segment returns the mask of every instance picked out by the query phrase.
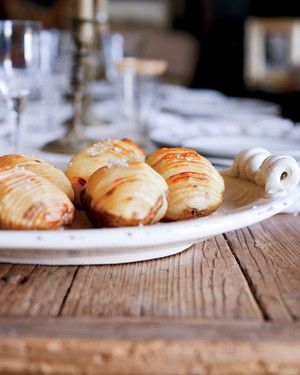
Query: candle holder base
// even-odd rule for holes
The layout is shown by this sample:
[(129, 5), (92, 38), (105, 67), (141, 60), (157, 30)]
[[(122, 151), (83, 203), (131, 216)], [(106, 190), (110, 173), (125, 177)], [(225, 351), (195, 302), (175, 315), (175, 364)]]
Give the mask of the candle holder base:
[(43, 146), (42, 150), (48, 152), (73, 155), (79, 152), (94, 142), (93, 140), (84, 138), (78, 138), (80, 139), (70, 136), (63, 137), (65, 138), (52, 141)]

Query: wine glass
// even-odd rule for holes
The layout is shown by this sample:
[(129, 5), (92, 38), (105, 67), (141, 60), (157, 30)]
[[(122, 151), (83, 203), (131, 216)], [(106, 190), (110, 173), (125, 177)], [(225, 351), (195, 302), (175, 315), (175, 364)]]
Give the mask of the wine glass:
[(124, 58), (124, 36), (120, 33), (110, 33), (108, 32), (103, 35), (102, 40), (103, 49), (104, 55), (104, 63), (105, 77), (108, 82), (112, 84), (116, 82), (118, 78), (118, 72), (115, 64), (120, 61)]
[(0, 21), (0, 91), (4, 97), (8, 106), (12, 110), (15, 115), (15, 127), (13, 133), (13, 144), (14, 152), (19, 152), (20, 148), (20, 132), (21, 116), (24, 109), (25, 101), (29, 96), (38, 93), (39, 87), (40, 51), (40, 38), (39, 40), (41, 26), (39, 22), (33, 21), (9, 20)]
[(119, 92), (121, 93), (121, 101), (123, 109), (123, 117), (124, 115), (129, 130), (133, 131), (133, 139), (147, 152), (152, 152), (152, 143), (148, 133), (147, 124), (147, 120), (156, 103), (159, 84), (159, 77), (164, 74), (167, 68), (167, 62), (163, 60), (151, 60), (132, 58), (126, 58), (115, 64), (120, 76), (119, 84), (121, 85)]

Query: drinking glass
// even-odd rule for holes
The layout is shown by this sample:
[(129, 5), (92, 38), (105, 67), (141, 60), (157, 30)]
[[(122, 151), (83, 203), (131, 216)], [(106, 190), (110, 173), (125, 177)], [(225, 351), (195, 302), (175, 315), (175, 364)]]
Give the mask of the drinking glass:
[(163, 60), (147, 60), (132, 58), (126, 58), (115, 65), (120, 74), (119, 84), (121, 85), (119, 92), (121, 95), (121, 100), (123, 112), (123, 115), (127, 124), (127, 128), (133, 133), (133, 137), (137, 143), (144, 148), (146, 152), (151, 151), (152, 147), (152, 143), (149, 136), (147, 126), (147, 121), (152, 111), (154, 110), (158, 93), (159, 81), (159, 77), (164, 74), (167, 68), (167, 63)]
[(39, 22), (31, 21), (5, 20), (0, 22), (0, 91), (4, 97), (9, 108), (14, 112), (15, 118), (15, 127), (13, 133), (13, 144), (14, 152), (19, 152), (20, 146), (20, 130), (21, 118), (24, 108), (26, 98), (36, 93), (39, 88), (40, 49), (40, 38), (39, 40), (41, 26)]
[(70, 85), (70, 81), (72, 62), (72, 46), (70, 35), (63, 31), (56, 29), (43, 29), (40, 34), (41, 54), (41, 100), (38, 104), (38, 112), (41, 115), (32, 120), (32, 131), (37, 130), (46, 134), (62, 130), (64, 120), (70, 108), (66, 108), (65, 97), (67, 93), (69, 94), (71, 89)]
[(117, 81), (118, 77), (118, 72), (116, 68), (116, 63), (120, 62), (124, 57), (124, 38), (122, 34), (118, 33), (108, 33), (108, 32), (103, 35), (102, 40), (103, 49), (104, 55), (104, 61), (105, 77), (107, 81), (113, 84)]

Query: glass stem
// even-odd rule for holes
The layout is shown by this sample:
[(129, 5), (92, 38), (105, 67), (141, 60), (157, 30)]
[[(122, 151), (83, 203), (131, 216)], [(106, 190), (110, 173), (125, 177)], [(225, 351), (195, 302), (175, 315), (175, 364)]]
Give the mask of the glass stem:
[(21, 112), (19, 111), (17, 112), (15, 112), (15, 124), (14, 139), (13, 144), (15, 154), (20, 152), (20, 134), (21, 116)]
[(24, 109), (24, 105), (25, 97), (23, 96), (19, 96), (17, 97), (13, 97), (12, 99), (14, 115), (15, 115), (15, 126), (13, 134), (13, 148), (15, 153), (21, 152), (20, 151), (20, 137), (21, 117)]

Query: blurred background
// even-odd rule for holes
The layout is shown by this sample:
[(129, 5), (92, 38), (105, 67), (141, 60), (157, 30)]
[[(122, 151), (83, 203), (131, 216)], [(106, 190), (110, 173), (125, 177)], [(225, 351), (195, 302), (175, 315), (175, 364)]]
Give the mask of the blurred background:
[(220, 167), (229, 166), (237, 153), (244, 149), (263, 147), (277, 154), (288, 154), (300, 160), (300, 8), (294, 0), (34, 0), (0, 0), (0, 17), (10, 21), (0, 21), (0, 107), (0, 148), (37, 154), (49, 160), (61, 162), (94, 141), (105, 138), (131, 138), (137, 142), (149, 153), (157, 147), (173, 147), (178, 146), (194, 148)]
[[(216, 89), (229, 96), (256, 97), (272, 101), (281, 105), (283, 116), (300, 121), (299, 96), (299, 82), (297, 61), (280, 61), (280, 55), (287, 56), (291, 47), (291, 39), (299, 35), (291, 29), (300, 15), (300, 6), (296, 0), (127, 0), (110, 0), (109, 5), (109, 15), (111, 30), (123, 32), (128, 48), (134, 50), (134, 54), (147, 58), (162, 58), (167, 60), (169, 64), (168, 74), (165, 78), (168, 82), (177, 83), (191, 87)], [(45, 28), (67, 29), (72, 5), (70, 0), (0, 0), (0, 18), (41, 20)], [(289, 21), (290, 25), (280, 34), (280, 30), (269, 37), (265, 36), (267, 45), (264, 57), (269, 59), (270, 77), (264, 76), (257, 80), (248, 61), (259, 58), (259, 53), (251, 43), (247, 43), (247, 35), (256, 30), (247, 30), (248, 20), (252, 18), (267, 20), (272, 23), (284, 19)], [(296, 50), (290, 52), (297, 56), (297, 48), (300, 49), (300, 39), (294, 41)], [(278, 79), (278, 70), (284, 70), (285, 79)], [(263, 61), (255, 62), (262, 65)], [(292, 35), (287, 34), (289, 29)]]

